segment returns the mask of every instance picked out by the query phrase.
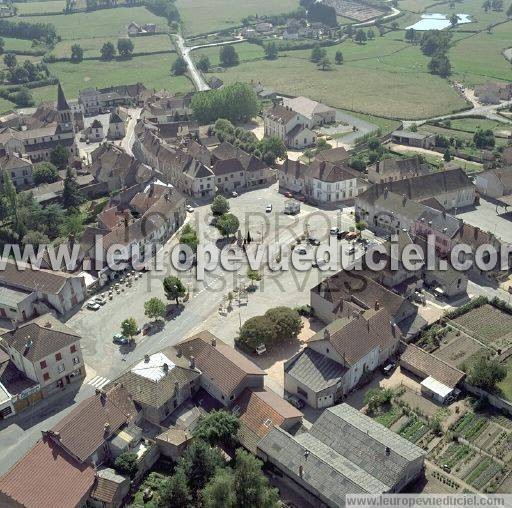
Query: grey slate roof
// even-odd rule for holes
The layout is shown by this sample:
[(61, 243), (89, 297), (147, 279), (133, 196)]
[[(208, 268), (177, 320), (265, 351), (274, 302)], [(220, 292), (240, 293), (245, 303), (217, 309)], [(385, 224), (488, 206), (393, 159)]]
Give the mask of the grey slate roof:
[(310, 348), (306, 348), (293, 359), (285, 368), (285, 372), (301, 383), (307, 386), (313, 391), (318, 392), (334, 385), (347, 372), (347, 368)]
[[(426, 455), (423, 450), (346, 403), (326, 409), (316, 421), (309, 432), (318, 439), (340, 454), (344, 456), (391, 488), (399, 481), (408, 463)], [(385, 451), (389, 447), (389, 454)]]

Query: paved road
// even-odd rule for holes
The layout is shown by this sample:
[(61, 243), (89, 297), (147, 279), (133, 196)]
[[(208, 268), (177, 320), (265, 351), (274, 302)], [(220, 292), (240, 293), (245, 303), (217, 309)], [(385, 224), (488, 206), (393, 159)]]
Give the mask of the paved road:
[(439, 120), (477, 116), (481, 116), (486, 118), (504, 123), (512, 123), (512, 120), (509, 120), (497, 114), (497, 110), (506, 107), (512, 106), (512, 100), (496, 105), (481, 105), (462, 112), (444, 115), (436, 117), (411, 121), (409, 120), (403, 121), (404, 129), (409, 128), (412, 124), (421, 125), (430, 121), (435, 121)]
[(211, 89), (204, 79), (201, 73), (196, 67), (190, 55), (190, 52), (192, 48), (185, 45), (185, 42), (181, 35), (177, 34), (179, 35), (175, 35), (175, 39), (177, 46), (178, 52), (181, 54), (187, 65), (190, 76), (195, 86), (198, 91), (206, 91)]

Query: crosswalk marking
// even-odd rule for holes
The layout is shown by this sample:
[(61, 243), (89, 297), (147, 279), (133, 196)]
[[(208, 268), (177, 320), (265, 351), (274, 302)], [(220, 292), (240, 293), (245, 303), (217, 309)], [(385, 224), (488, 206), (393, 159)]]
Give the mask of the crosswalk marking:
[(111, 382), (109, 379), (99, 376), (95, 376), (95, 377), (91, 379), (86, 381), (86, 383), (98, 389), (100, 389), (106, 385), (107, 384)]

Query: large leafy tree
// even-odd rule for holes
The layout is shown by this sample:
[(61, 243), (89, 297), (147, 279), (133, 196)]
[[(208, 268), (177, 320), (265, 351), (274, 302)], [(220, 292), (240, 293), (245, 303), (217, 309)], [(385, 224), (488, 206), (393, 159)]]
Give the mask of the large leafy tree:
[(100, 51), (101, 55), (102, 60), (111, 60), (115, 57), (116, 53), (116, 49), (113, 43), (109, 41), (105, 43), (104, 43)]
[(201, 440), (194, 440), (186, 450), (180, 463), (179, 466), (184, 472), (187, 479), (189, 488), (193, 496), (196, 497), (201, 489), (205, 486), (214, 475), (216, 470), (225, 464), (218, 450), (213, 448), (207, 443)]
[(184, 58), (182, 57), (178, 57), (173, 63), (171, 67), (171, 73), (176, 76), (183, 75), (187, 72), (187, 64)]
[(189, 246), (193, 252), (196, 252), (199, 241), (196, 230), (192, 228), (191, 224), (186, 224), (183, 228), (179, 239), (180, 243)]
[(71, 54), (70, 58), (71, 62), (76, 63), (80, 63), (83, 59), (83, 51), (82, 47), (78, 44), (76, 43), (71, 46)]
[(131, 339), (136, 335), (138, 331), (138, 327), (136, 322), (134, 318), (132, 317), (125, 319), (121, 324), (121, 332), (123, 336), (128, 337)]
[(115, 470), (121, 474), (127, 475), (131, 478), (135, 477), (138, 467), (137, 462), (138, 464), (137, 454), (133, 452), (124, 452), (115, 459), (114, 466)]
[(484, 354), (479, 354), (470, 359), (465, 369), (467, 373), (467, 379), (469, 383), (485, 390), (492, 391), (496, 390), (496, 385), (506, 377), (507, 373), (506, 367), (498, 362), (496, 358), (489, 357)]
[(251, 454), (240, 448), (236, 450), (234, 477), (235, 475), (235, 482), (234, 486), (237, 502), (237, 506), (251, 508), (276, 508), (280, 505), (278, 493), (277, 489), (270, 488), (268, 480), (261, 470), (262, 462)]
[(190, 508), (192, 499), (185, 472), (182, 468), (177, 467), (174, 474), (169, 478), (165, 480), (161, 486), (158, 498), (158, 508), (167, 508), (171, 507), (176, 508)]
[(279, 306), (268, 310), (264, 315), (273, 322), (275, 326), (276, 339), (279, 340), (295, 339), (302, 329), (303, 324), (299, 314), (295, 309), (283, 306)]
[(226, 213), (219, 218), (216, 224), (216, 226), (223, 236), (228, 237), (234, 235), (238, 231), (239, 227), (239, 219), (235, 215), (230, 213)]
[(63, 188), (62, 201), (64, 208), (70, 210), (77, 209), (80, 204), (84, 201), (84, 198), (79, 191), (78, 186), (70, 168), (68, 166), (67, 170)]
[(214, 199), (211, 206), (211, 210), (214, 216), (221, 216), (229, 212), (230, 207), (229, 203), (225, 197), (221, 195), (217, 195)]
[(160, 318), (164, 318), (166, 313), (166, 306), (164, 302), (160, 299), (155, 296), (144, 303), (144, 308), (146, 316), (151, 319), (156, 320)]
[(49, 162), (40, 162), (34, 166), (33, 170), (33, 174), (34, 182), (38, 185), (44, 183), (52, 183), (58, 180), (59, 176), (57, 167), (53, 164)]
[(239, 64), (239, 57), (232, 43), (227, 45), (221, 46), (220, 51), (220, 61), (223, 67), (230, 67), (235, 66)]
[(179, 298), (184, 297), (187, 291), (185, 286), (179, 278), (175, 276), (169, 276), (164, 279), (163, 284), (164, 291), (166, 296), (169, 300), (175, 300), (177, 305), (179, 302)]
[(211, 446), (224, 445), (232, 446), (236, 441), (236, 435), (240, 425), (240, 420), (232, 413), (224, 410), (220, 410), (209, 413), (201, 419), (194, 431), (194, 437), (207, 441)]
[(274, 344), (277, 336), (277, 330), (274, 321), (266, 316), (255, 316), (245, 321), (241, 328), (238, 340), (253, 349), (255, 349), (258, 345), (263, 344), (267, 346)]
[(120, 56), (126, 58), (131, 57), (133, 53), (134, 47), (133, 41), (129, 38), (122, 38), (118, 40), (117, 45), (117, 49)]
[(52, 164), (56, 166), (59, 170), (63, 170), (66, 166), (68, 162), (69, 158), (69, 153), (67, 149), (63, 145), (59, 144), (50, 154), (50, 160)]
[(236, 496), (234, 487), (235, 483), (235, 478), (233, 472), (229, 469), (219, 469), (213, 478), (209, 481), (201, 492), (202, 504), (203, 508), (233, 508), (237, 507)]

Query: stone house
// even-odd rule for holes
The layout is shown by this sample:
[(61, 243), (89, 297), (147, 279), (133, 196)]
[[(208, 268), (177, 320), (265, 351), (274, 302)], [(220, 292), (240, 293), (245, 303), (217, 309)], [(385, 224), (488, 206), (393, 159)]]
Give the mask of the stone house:
[(405, 159), (385, 159), (367, 167), (367, 178), (372, 183), (384, 183), (427, 174), (430, 172), (429, 169), (428, 164), (423, 164), (417, 157), (413, 157)]
[(109, 120), (109, 124), (107, 137), (110, 139), (122, 139), (126, 134), (126, 128), (125, 121), (117, 111), (113, 111), (110, 115)]
[(392, 322), (392, 318), (386, 309), (368, 309), (351, 317), (338, 318), (317, 333), (309, 340), (306, 348), (286, 362), (284, 366), (284, 388), (288, 392), (296, 395), (313, 408), (318, 409), (334, 405), (356, 387), (359, 382), (396, 352), (401, 335)]
[(316, 142), (316, 135), (312, 130), (311, 122), (308, 118), (301, 114), (292, 110), (289, 106), (284, 106), (276, 103), (273, 107), (265, 111), (263, 115), (264, 121), (264, 132), (265, 136), (274, 136), (280, 139), (287, 147), (299, 149), (312, 145)]
[(506, 166), (500, 168), (487, 170), (477, 174), (475, 178), (475, 183), (477, 190), (481, 195), (493, 198), (498, 198), (512, 194), (512, 166)]
[(11, 153), (0, 157), (0, 170), (3, 176), (4, 173), (8, 173), (17, 189), (29, 188), (33, 186), (34, 183), (33, 178), (33, 163), (27, 158), (20, 154)]
[(4, 333), (1, 337), (1, 343), (15, 365), (26, 377), (38, 384), (44, 397), (78, 380), (82, 380), (85, 376), (85, 367), (80, 346), (80, 336), (49, 314), (45, 314), (26, 323), (11, 331)]

